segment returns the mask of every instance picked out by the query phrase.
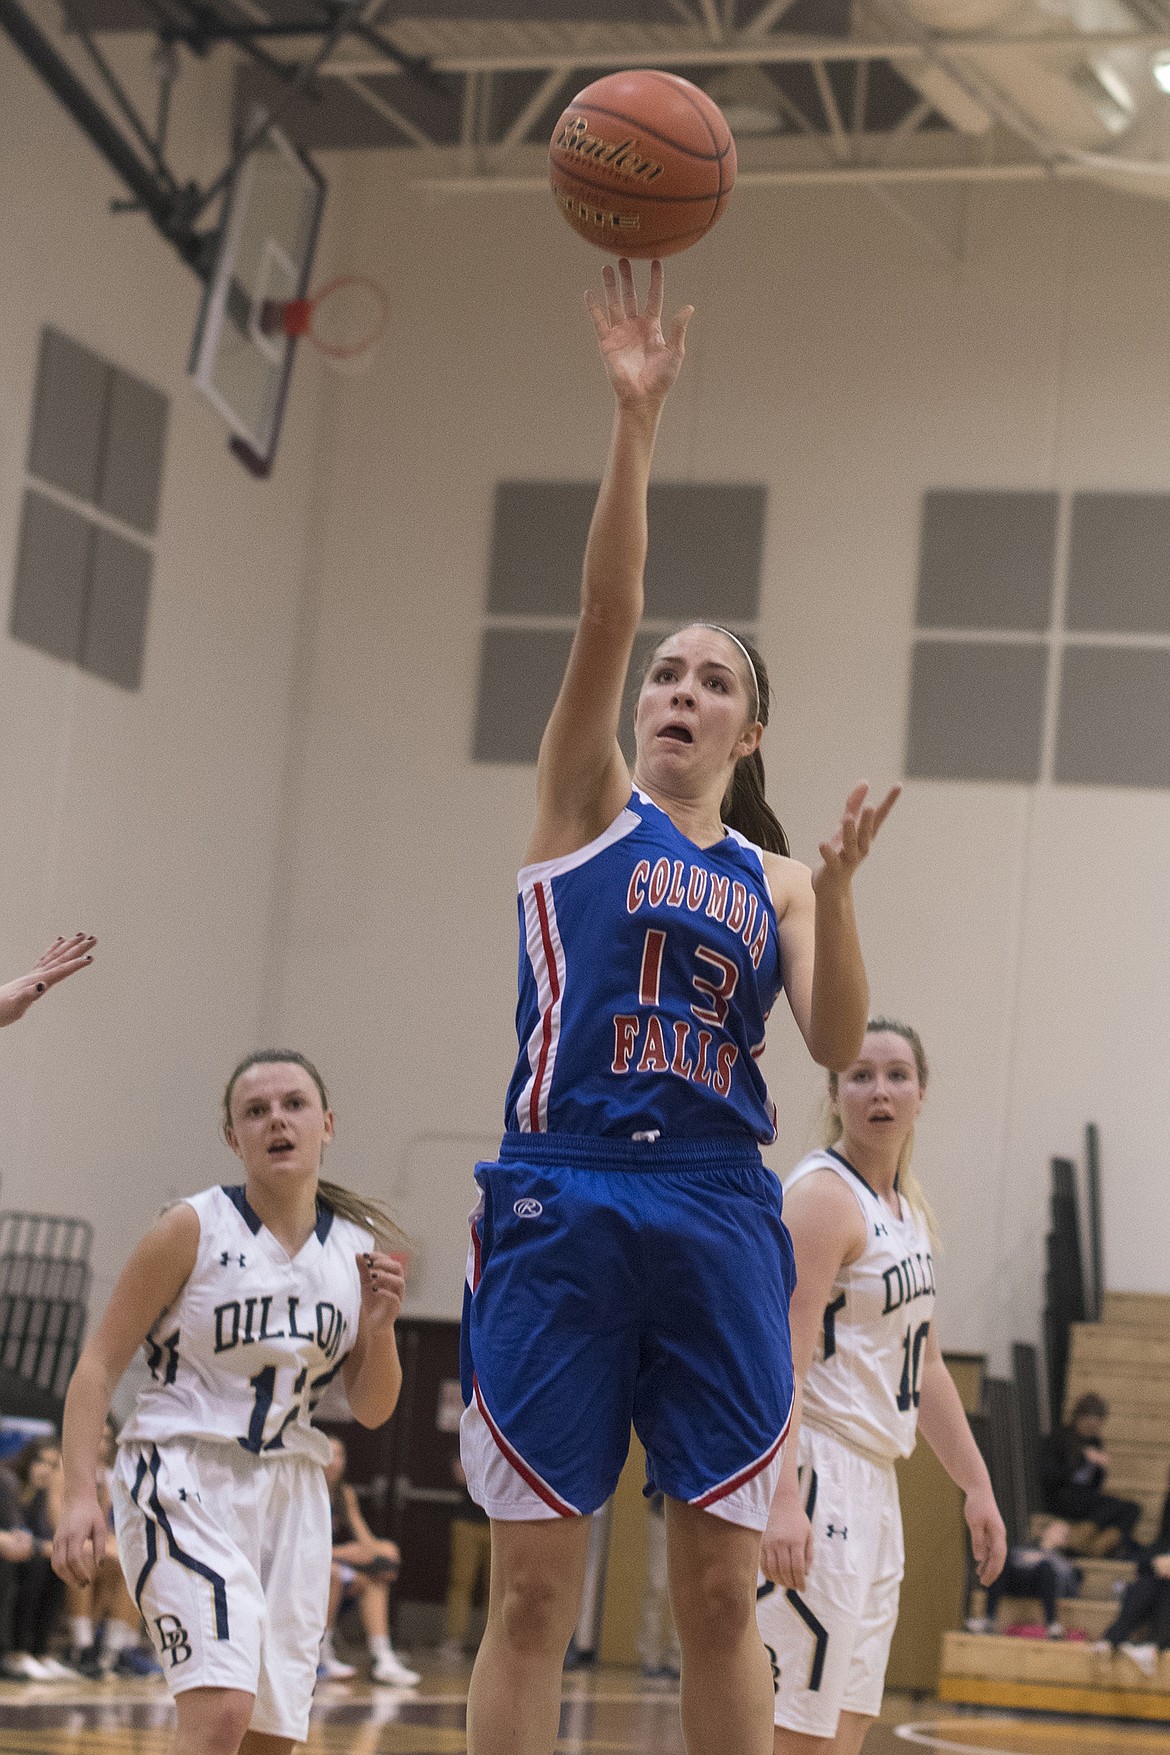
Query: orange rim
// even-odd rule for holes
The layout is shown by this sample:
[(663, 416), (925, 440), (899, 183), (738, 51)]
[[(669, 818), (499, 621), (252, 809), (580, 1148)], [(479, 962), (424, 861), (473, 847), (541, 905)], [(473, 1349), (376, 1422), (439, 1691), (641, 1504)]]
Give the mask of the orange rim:
[[(387, 290), (372, 277), (360, 274), (346, 274), (337, 277), (323, 287), (308, 301), (309, 315), (305, 332), (312, 345), (326, 357), (341, 360), (355, 358), (375, 346), (385, 333), (390, 317), (390, 300)], [(327, 342), (317, 334), (313, 326), (313, 319), (320, 304), (338, 291), (354, 287), (363, 288), (373, 295), (379, 308), (379, 315), (371, 330), (357, 342), (346, 344)]]

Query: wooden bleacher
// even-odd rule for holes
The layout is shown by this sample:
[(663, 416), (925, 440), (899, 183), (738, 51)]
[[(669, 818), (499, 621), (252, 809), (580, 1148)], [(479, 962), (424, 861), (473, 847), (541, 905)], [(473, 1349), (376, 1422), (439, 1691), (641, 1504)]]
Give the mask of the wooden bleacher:
[[(1126, 1656), (1094, 1653), (1090, 1647), (1113, 1618), (1118, 1602), (1116, 1587), (1133, 1576), (1133, 1564), (1112, 1560), (1077, 1560), (1085, 1576), (1081, 1596), (1061, 1602), (1059, 1614), (1066, 1629), (1084, 1631), (1086, 1639), (1065, 1641), (952, 1631), (945, 1633), (938, 1693), (947, 1702), (1170, 1722), (1170, 1653), (1163, 1655), (1154, 1678), (1146, 1678)], [(1066, 1410), (1088, 1390), (1103, 1394), (1111, 1408), (1104, 1442), (1112, 1460), (1106, 1490), (1143, 1503), (1138, 1539), (1150, 1540), (1156, 1530), (1170, 1470), (1170, 1295), (1105, 1293), (1101, 1323), (1073, 1325), (1066, 1391)], [(996, 1625), (1038, 1624), (1042, 1619), (1039, 1603), (1003, 1598)], [(982, 1593), (976, 1592), (971, 1603), (972, 1614), (982, 1613)]]

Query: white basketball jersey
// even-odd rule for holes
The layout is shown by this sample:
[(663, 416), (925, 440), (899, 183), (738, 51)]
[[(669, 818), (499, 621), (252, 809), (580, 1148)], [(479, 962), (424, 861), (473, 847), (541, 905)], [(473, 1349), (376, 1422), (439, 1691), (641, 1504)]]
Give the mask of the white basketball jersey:
[(185, 1198), (200, 1220), (200, 1236), (195, 1267), (173, 1304), (156, 1319), (144, 1344), (150, 1376), (119, 1436), (121, 1442), (191, 1438), (237, 1445), (257, 1456), (305, 1455), (325, 1463), (330, 1457), (330, 1440), (311, 1425), (314, 1408), (355, 1344), (360, 1312), (360, 1283), (355, 1255), (374, 1248), (370, 1233), (319, 1205), (316, 1229), (292, 1260), (256, 1214), (241, 1186), (211, 1188)]
[(845, 1182), (858, 1202), (867, 1230), (866, 1247), (856, 1261), (840, 1269), (825, 1310), (813, 1362), (804, 1382), (803, 1422), (873, 1456), (888, 1459), (908, 1455), (914, 1448), (925, 1345), (936, 1297), (930, 1241), (924, 1222), (902, 1201), (900, 1220), (882, 1203), (859, 1173), (834, 1151), (816, 1151), (803, 1158), (785, 1182), (786, 1191), (811, 1172), (831, 1170)]

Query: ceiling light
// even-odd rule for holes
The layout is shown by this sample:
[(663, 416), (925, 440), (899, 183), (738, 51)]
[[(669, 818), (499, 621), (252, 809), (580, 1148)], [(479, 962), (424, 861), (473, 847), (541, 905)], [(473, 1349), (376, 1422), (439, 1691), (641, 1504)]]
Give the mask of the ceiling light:
[(1152, 66), (1152, 70), (1154, 81), (1162, 91), (1170, 93), (1170, 55), (1162, 55), (1155, 59)]

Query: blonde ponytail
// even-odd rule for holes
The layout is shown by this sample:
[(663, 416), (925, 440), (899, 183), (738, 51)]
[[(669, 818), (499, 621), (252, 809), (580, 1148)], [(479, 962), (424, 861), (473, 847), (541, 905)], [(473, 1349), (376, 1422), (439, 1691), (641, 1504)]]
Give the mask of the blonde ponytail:
[(378, 1249), (390, 1251), (404, 1249), (408, 1242), (405, 1234), (385, 1209), (381, 1203), (338, 1184), (319, 1178), (317, 1188), (319, 1201), (337, 1216), (372, 1232)]

